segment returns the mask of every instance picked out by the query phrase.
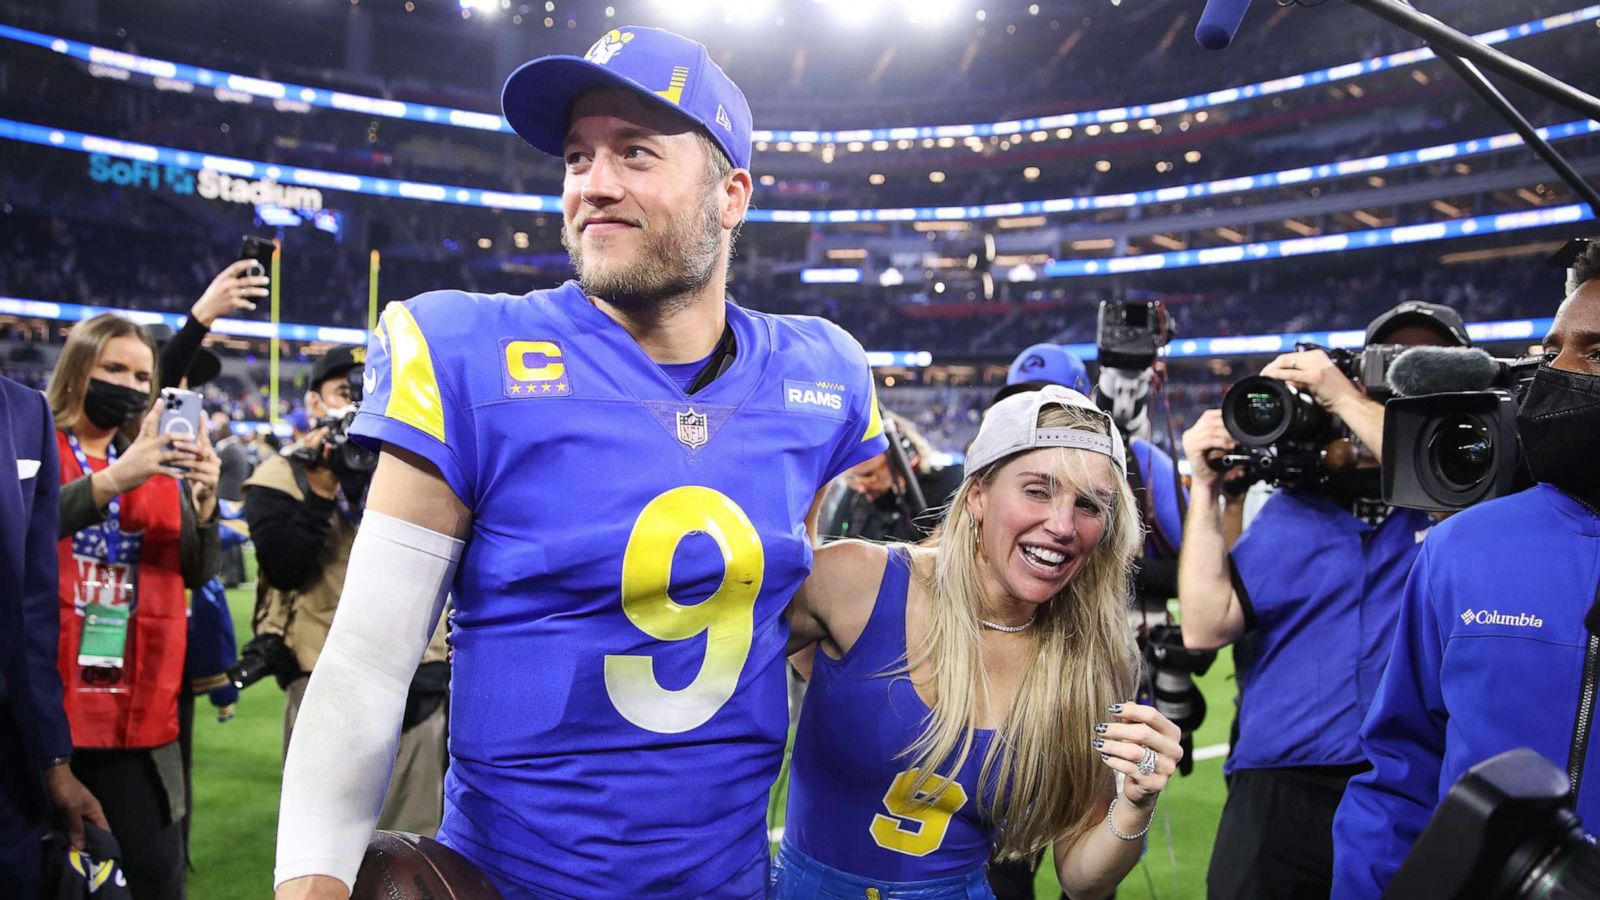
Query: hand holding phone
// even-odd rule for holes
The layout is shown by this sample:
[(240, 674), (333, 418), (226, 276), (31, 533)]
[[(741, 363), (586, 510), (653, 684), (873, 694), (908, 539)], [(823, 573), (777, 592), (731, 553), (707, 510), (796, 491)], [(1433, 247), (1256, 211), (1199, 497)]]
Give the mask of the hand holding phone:
[(246, 274), (251, 277), (266, 277), (270, 279), (273, 255), (277, 244), (272, 240), (251, 235), (245, 235), (242, 240), (239, 258), (254, 263)]
[[(169, 441), (169, 447), (189, 451), (197, 454), (202, 426), (203, 400), (199, 393), (167, 387), (161, 393), (163, 408), (158, 428), (160, 434), (177, 440)], [(175, 470), (174, 474), (180, 475), (188, 472), (190, 467), (168, 462), (167, 468)]]

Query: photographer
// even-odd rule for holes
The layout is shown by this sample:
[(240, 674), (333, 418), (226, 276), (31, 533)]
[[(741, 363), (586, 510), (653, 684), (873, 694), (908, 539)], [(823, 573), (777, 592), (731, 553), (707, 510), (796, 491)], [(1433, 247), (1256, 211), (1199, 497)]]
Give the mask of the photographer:
[[(961, 482), (964, 469), (958, 464), (935, 464), (933, 448), (906, 418), (885, 410), (883, 414), (886, 434), (896, 441), (896, 446), (845, 471), (828, 501), (833, 505), (821, 533), (828, 540), (846, 538), (917, 543), (928, 537), (938, 523), (938, 514)], [(917, 483), (922, 501), (909, 489), (907, 468)]]
[[(244, 650), (235, 681), (247, 684), (270, 673), (286, 691), (284, 742), (286, 752), (309, 677), (325, 643), (343, 587), (349, 555), (361, 517), (365, 492), (371, 470), (345, 452), (357, 449), (343, 440), (358, 394), (365, 348), (339, 347), (315, 361), (305, 402), (312, 428), (283, 454), (266, 458), (244, 484), (244, 512), (255, 546), (260, 569), (253, 625), (256, 637)], [(378, 827), (431, 835), (437, 830), (442, 814), (446, 716), (443, 702), (449, 684), (442, 619), (412, 683), (399, 751)]]
[(1590, 738), (1600, 664), (1600, 434), (1600, 244), (1591, 243), (1573, 267), (1571, 289), (1543, 342), (1543, 360), (1516, 413), (1522, 452), (1537, 486), (1470, 507), (1441, 524), (1426, 541), (1406, 583), (1391, 657), (1360, 733), (1362, 749), (1374, 768), (1352, 780), (1334, 822), (1335, 890), (1339, 897), (1377, 897), (1396, 872), (1446, 791), (1468, 768), (1514, 747), (1530, 746), (1568, 773), (1579, 816), (1591, 831), (1600, 820), (1600, 794), (1586, 765), (1600, 750)]
[[(1332, 869), (1332, 818), (1348, 779), (1366, 768), (1356, 735), (1387, 658), (1401, 586), (1431, 522), (1423, 513), (1384, 506), (1374, 465), (1350, 467), (1351, 447), (1333, 423), (1309, 436), (1246, 455), (1251, 467), (1281, 484), (1229, 553), (1221, 513), (1222, 484), (1238, 467), (1218, 472), (1217, 457), (1240, 446), (1220, 410), (1209, 410), (1182, 438), (1194, 477), (1178, 572), (1183, 641), (1194, 649), (1218, 649), (1253, 633), (1259, 649), (1238, 675), (1240, 690), (1238, 736), (1224, 769), (1230, 784), (1206, 882), (1211, 896), (1236, 898), (1327, 895)], [(1343, 425), (1375, 457), (1381, 457), (1383, 409), (1322, 350), (1303, 350), (1276, 357), (1260, 374), (1300, 390)], [(1409, 301), (1377, 317), (1366, 330), (1367, 355), (1378, 345), (1464, 345), (1469, 341), (1459, 315), (1446, 307)], [(1246, 395), (1245, 415), (1271, 409), (1270, 390)]]

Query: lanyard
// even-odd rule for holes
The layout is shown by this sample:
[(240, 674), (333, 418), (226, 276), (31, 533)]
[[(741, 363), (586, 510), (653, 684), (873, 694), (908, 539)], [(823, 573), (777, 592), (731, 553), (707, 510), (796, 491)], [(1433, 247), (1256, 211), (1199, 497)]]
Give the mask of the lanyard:
[[(105, 524), (84, 529), (82, 531), (100, 530), (106, 550), (106, 563), (113, 566), (117, 564), (121, 542), (120, 519), (120, 495), (113, 495), (109, 502)], [(87, 477), (93, 474), (86, 456), (75, 436), (67, 431), (66, 438), (83, 474)], [(108, 466), (115, 463), (117, 459), (117, 451), (113, 442), (107, 446), (107, 458)]]

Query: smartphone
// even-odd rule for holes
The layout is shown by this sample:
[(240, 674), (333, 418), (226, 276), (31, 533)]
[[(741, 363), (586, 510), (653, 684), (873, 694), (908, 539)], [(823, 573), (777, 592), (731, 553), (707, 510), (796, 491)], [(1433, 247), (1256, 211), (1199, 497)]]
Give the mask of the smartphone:
[[(199, 440), (203, 414), (203, 399), (197, 392), (172, 388), (164, 388), (161, 393), (164, 404), (159, 426), (160, 433)], [(187, 472), (189, 467), (172, 464), (167, 467), (181, 474)]]
[(274, 240), (246, 234), (242, 240), (239, 258), (252, 261), (253, 265), (247, 271), (246, 275), (261, 277), (270, 277), (272, 258), (276, 246)]

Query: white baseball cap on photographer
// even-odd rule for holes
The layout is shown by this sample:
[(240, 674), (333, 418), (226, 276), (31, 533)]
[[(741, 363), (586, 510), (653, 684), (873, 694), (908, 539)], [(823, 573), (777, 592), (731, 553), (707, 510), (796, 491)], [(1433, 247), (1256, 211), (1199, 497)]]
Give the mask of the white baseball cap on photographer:
[[(1038, 390), (1014, 394), (995, 403), (985, 414), (978, 433), (968, 450), (965, 463), (966, 472), (976, 472), (1015, 453), (1046, 447), (1065, 447), (1085, 450), (1109, 456), (1119, 473), (1126, 475), (1126, 461), (1122, 438), (1111, 417), (1082, 393), (1053, 383)], [(1051, 404), (1067, 408), (1081, 409), (1104, 422), (1107, 434), (1078, 428), (1051, 428), (1038, 426), (1040, 411)]]

